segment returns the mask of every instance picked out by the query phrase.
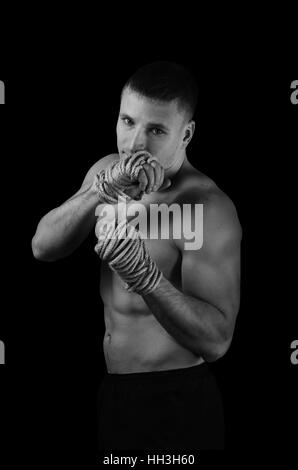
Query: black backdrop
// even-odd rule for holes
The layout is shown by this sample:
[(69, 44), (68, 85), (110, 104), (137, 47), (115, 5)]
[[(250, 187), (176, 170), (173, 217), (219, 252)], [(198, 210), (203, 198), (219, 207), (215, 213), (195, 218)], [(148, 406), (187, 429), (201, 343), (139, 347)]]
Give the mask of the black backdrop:
[(223, 394), (227, 430), (225, 458), (240, 463), (257, 458), (265, 462), (293, 455), (297, 409), (295, 402), (294, 367), (290, 361), (290, 344), (297, 336), (294, 301), (294, 277), (289, 270), (289, 262), (294, 263), (295, 212), (292, 206), (295, 187), (294, 165), (298, 107), (290, 102), (290, 84), (298, 76), (291, 59), (267, 49), (247, 44), (244, 55), (236, 49), (205, 46), (201, 44), (199, 48), (147, 51), (138, 54), (108, 49), (104, 54), (102, 45), (89, 51), (66, 47), (52, 55), (49, 48), (41, 55), (18, 56), (18, 61), (8, 61), (0, 75), (6, 86), (6, 106), (1, 109), (2, 212), (2, 283), (3, 307), (1, 312), (0, 339), (5, 342), (6, 364), (0, 368), (2, 428), (3, 432), (1, 455), (33, 464), (48, 461), (71, 465), (79, 460), (84, 468), (97, 468), (95, 407), (97, 388), (105, 369), (102, 347), (104, 328), (102, 305), (99, 295), (99, 261), (94, 252), (95, 237), (93, 232), (72, 256), (54, 263), (42, 263), (33, 258), (30, 245), (39, 219), (78, 190), (89, 167), (101, 157), (116, 150), (115, 130), (121, 87), (130, 74), (143, 64), (160, 59), (172, 60), (190, 67), (198, 80), (200, 91), (196, 131), (188, 153), (191, 163), (212, 178), (234, 200), (243, 230), (241, 307), (232, 345), (226, 356), (211, 365)]

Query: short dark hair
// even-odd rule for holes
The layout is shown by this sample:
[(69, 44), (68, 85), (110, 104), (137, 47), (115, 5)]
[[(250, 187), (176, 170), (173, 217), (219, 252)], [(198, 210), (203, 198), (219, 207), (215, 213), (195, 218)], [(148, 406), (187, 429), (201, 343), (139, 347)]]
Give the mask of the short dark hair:
[(185, 111), (189, 120), (193, 118), (196, 108), (198, 97), (198, 89), (196, 81), (190, 71), (185, 67), (174, 62), (162, 61), (158, 61), (143, 66), (136, 71), (127, 81), (122, 89), (121, 96), (124, 90), (128, 88), (144, 97), (157, 101), (168, 102), (176, 100), (179, 111)]

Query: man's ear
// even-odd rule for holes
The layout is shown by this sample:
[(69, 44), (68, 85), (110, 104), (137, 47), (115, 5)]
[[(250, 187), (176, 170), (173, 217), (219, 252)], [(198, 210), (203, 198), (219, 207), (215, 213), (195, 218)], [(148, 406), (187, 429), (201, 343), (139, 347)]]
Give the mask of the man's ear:
[(195, 130), (195, 121), (191, 120), (192, 121), (189, 121), (185, 129), (185, 131), (183, 139), (183, 146), (185, 147), (188, 145), (192, 138)]

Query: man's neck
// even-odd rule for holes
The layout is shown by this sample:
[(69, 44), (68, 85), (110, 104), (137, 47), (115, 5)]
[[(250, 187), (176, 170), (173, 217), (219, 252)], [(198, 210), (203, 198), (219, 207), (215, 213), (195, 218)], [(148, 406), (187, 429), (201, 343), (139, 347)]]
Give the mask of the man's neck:
[(186, 160), (186, 153), (183, 154), (178, 156), (176, 160), (171, 164), (171, 166), (165, 169), (165, 177), (171, 179), (177, 174), (183, 164)]

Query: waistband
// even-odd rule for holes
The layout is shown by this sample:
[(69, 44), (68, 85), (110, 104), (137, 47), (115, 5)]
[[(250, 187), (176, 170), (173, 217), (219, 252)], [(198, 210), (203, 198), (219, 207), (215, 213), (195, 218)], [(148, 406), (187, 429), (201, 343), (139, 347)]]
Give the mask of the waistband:
[(157, 371), (142, 372), (132, 373), (125, 373), (121, 374), (117, 373), (105, 373), (104, 379), (108, 381), (118, 382), (127, 381), (136, 381), (141, 382), (149, 380), (151, 382), (162, 380), (183, 380), (189, 378), (196, 378), (200, 376), (203, 376), (210, 372), (207, 362), (202, 363), (194, 366), (183, 368), (172, 369)]

